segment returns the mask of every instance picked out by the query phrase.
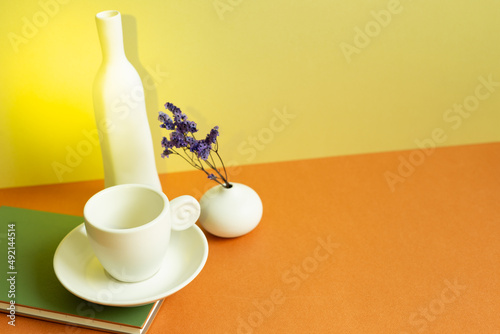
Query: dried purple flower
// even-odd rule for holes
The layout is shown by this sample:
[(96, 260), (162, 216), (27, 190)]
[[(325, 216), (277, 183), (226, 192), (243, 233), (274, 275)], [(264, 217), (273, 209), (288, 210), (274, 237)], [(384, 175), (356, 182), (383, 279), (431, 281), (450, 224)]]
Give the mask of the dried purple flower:
[(168, 158), (170, 154), (176, 153), (175, 152), (169, 149), (166, 149), (162, 152), (161, 157), (163, 158), (167, 157)]
[(210, 154), (211, 149), (211, 145), (207, 144), (205, 141), (201, 140), (197, 142), (196, 152), (198, 157), (203, 160), (207, 160)]
[(170, 140), (173, 144), (174, 147), (179, 148), (186, 147), (187, 145), (187, 143), (183, 134), (179, 132), (175, 131), (170, 133)]
[(195, 152), (196, 150), (197, 142), (198, 142), (195, 138), (188, 136), (186, 137), (185, 138), (188, 147), (191, 152)]
[(180, 113), (181, 111), (180, 109), (171, 103), (169, 102), (168, 102), (164, 105), (166, 109), (170, 111), (174, 114), (176, 113)]
[(219, 136), (218, 126), (216, 126), (212, 129), (211, 129), (210, 133), (207, 135), (205, 140), (207, 144), (215, 144), (217, 140), (218, 134)]
[(172, 148), (173, 146), (172, 142), (170, 141), (165, 137), (163, 137), (161, 143), (162, 147), (165, 148)]
[(168, 130), (174, 130), (175, 128), (175, 127), (174, 123), (170, 117), (170, 116), (165, 113), (160, 111), (159, 113), (158, 120), (162, 122), (163, 123), (159, 126)]
[[(160, 111), (158, 118), (161, 123), (160, 127), (174, 131), (170, 133), (169, 140), (165, 137), (162, 138), (161, 144), (164, 149), (163, 153), (161, 154), (162, 158), (169, 157), (170, 154), (180, 155), (194, 167), (203, 171), (207, 174), (209, 179), (213, 180), (227, 188), (232, 186), (227, 180), (227, 173), (223, 162), (218, 152), (217, 138), (219, 135), (219, 127), (215, 126), (203, 140), (197, 140), (193, 135), (198, 131), (196, 122), (188, 120), (188, 117), (176, 106), (169, 102), (165, 104), (165, 108), (172, 113), (173, 119), (165, 113)], [(223, 175), (217, 168), (212, 153), (217, 157), (222, 165), (223, 171)], [(210, 173), (205, 169), (205, 165), (214, 170), (216, 174)], [(183, 155), (173, 149), (182, 149)], [(215, 148), (211, 146), (215, 144)]]
[(198, 131), (196, 122), (190, 121), (185, 122), (187, 123), (187, 127), (188, 131), (192, 133), (196, 133)]

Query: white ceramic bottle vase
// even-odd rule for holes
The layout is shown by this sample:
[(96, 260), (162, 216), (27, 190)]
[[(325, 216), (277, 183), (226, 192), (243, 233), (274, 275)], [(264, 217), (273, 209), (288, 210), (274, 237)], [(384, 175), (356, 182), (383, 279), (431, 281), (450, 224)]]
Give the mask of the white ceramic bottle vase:
[(98, 13), (95, 18), (102, 51), (102, 63), (95, 78), (93, 90), (94, 109), (97, 127), (99, 134), (104, 170), (105, 187), (121, 184), (134, 183), (150, 185), (161, 191), (161, 185), (156, 167), (151, 133), (148, 122), (145, 104), (144, 91), (140, 77), (135, 69), (125, 56), (123, 38), (121, 16), (118, 11), (112, 10)]

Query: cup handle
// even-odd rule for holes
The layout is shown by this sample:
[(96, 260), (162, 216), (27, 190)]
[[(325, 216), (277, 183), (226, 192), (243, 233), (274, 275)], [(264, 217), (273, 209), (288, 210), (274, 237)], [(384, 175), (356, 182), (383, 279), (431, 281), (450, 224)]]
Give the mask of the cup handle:
[(199, 202), (193, 197), (188, 195), (184, 195), (176, 198), (170, 201), (170, 210), (171, 222), (172, 230), (179, 231), (185, 230), (195, 224), (199, 217), (201, 211)]

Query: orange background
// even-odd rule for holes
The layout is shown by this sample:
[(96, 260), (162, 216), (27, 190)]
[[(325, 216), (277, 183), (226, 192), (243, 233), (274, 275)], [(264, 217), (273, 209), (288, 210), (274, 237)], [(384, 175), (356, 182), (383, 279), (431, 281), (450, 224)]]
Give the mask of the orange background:
[[(150, 333), (472, 333), (498, 334), (500, 330), (500, 292), (498, 288), (500, 249), (500, 213), (498, 209), (500, 194), (500, 143), (436, 149), (391, 189), (384, 176), (388, 170), (396, 174), (400, 163), (419, 151), (405, 151), (246, 166), (232, 173), (232, 181), (247, 184), (259, 192), (264, 204), (264, 215), (258, 227), (248, 235), (233, 239), (222, 239), (207, 235), (210, 249), (208, 260), (200, 275), (184, 289), (167, 298), (151, 328)], [(0, 190), (0, 202), (5, 205), (80, 215), (87, 198), (104, 187), (102, 180), (76, 183)], [(170, 198), (183, 194), (202, 194), (210, 184), (200, 172), (183, 172), (161, 176), (164, 189)], [(90, 330), (67, 328), (63, 325), (19, 317), (14, 328), (7, 325), (7, 320), (0, 321), (0, 332), (13, 333), (94, 333)], [(333, 243), (329, 252), (320, 245), (329, 239)]]

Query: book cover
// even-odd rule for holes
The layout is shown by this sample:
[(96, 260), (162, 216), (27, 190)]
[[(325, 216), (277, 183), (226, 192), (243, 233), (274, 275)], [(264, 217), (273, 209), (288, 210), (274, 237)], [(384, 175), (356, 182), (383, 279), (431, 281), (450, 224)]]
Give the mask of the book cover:
[(136, 307), (114, 307), (95, 304), (76, 297), (64, 288), (57, 279), (53, 269), (53, 259), (55, 251), (61, 240), (74, 228), (83, 222), (83, 217), (3, 206), (0, 209), (0, 257), (0, 268), (3, 278), (0, 282), (0, 311), (7, 313), (7, 319), (10, 325), (15, 325), (15, 319), (18, 315), (31, 317), (120, 333), (144, 333), (148, 328), (160, 306), (162, 301)]

